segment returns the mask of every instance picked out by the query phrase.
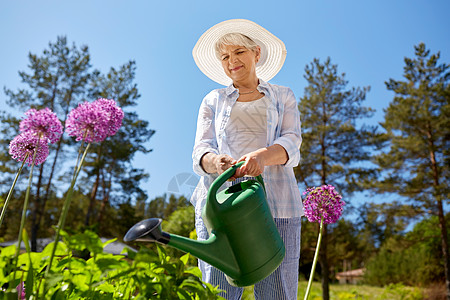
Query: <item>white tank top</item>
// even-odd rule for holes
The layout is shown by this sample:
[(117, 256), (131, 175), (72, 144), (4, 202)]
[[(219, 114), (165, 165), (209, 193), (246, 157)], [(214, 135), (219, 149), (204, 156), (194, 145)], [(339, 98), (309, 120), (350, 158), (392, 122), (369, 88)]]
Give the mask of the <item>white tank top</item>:
[(244, 102), (236, 101), (232, 109), (229, 121), (225, 129), (225, 131), (232, 157), (237, 160), (248, 153), (267, 146), (267, 110), (271, 100), (265, 96), (260, 99), (248, 102)]

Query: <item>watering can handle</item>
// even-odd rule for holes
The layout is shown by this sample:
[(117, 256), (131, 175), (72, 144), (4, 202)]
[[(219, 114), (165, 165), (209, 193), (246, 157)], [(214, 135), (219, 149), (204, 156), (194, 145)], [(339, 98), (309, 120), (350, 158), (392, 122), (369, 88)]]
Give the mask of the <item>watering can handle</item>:
[[(215, 202), (216, 198), (216, 195), (219, 188), (230, 178), (235, 174), (235, 171), (245, 163), (245, 161), (241, 161), (232, 166), (215, 179), (213, 183), (212, 183), (208, 192), (208, 199), (213, 199)], [(262, 186), (265, 192), (265, 186), (261, 175), (257, 175), (256, 179)]]

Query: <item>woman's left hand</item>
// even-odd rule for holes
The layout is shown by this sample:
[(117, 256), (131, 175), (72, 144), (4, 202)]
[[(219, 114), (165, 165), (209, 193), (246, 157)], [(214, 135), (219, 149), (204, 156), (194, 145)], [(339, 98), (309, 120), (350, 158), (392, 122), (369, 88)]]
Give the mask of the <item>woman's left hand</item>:
[(245, 162), (241, 167), (236, 170), (234, 177), (237, 178), (242, 177), (245, 175), (251, 176), (255, 177), (263, 173), (265, 165), (265, 161), (264, 156), (261, 151), (257, 150), (252, 152), (251, 152), (241, 157), (238, 161), (238, 162), (245, 161)]
[(280, 144), (275, 144), (265, 148), (261, 148), (255, 151), (249, 153), (241, 157), (237, 162), (246, 161), (241, 167), (236, 170), (234, 177), (237, 178), (242, 177), (245, 175), (255, 177), (263, 173), (264, 167), (268, 166), (285, 164), (289, 158), (287, 152)]

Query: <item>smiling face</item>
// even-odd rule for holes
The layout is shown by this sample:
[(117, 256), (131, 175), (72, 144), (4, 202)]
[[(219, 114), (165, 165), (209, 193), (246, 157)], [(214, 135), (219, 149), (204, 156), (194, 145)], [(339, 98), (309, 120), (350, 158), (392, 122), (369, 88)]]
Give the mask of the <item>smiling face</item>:
[(256, 64), (260, 57), (260, 46), (255, 50), (251, 50), (243, 46), (235, 45), (222, 45), (220, 53), (220, 59), (224, 70), (227, 76), (231, 78), (233, 82), (237, 82), (251, 80), (257, 78), (256, 73)]

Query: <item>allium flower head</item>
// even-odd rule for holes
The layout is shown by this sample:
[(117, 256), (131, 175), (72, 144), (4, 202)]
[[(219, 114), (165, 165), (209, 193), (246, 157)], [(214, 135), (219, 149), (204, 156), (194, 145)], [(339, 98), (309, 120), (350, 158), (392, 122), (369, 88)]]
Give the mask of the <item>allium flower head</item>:
[(34, 152), (36, 151), (35, 165), (39, 165), (45, 161), (49, 154), (49, 149), (47, 141), (43, 138), (39, 141), (39, 137), (32, 133), (28, 132), (24, 132), (15, 137), (10, 143), (9, 152), (12, 158), (18, 161), (23, 161), (26, 157), (26, 162), (30, 166), (32, 165), (33, 161)]
[(87, 143), (95, 142), (101, 142), (108, 136), (114, 135), (120, 127), (122, 122), (123, 114), (122, 110), (115, 105), (114, 100), (100, 99), (91, 103), (87, 102), (82, 103), (76, 108), (69, 113), (66, 123), (66, 132), (71, 136), (75, 136), (77, 141), (83, 140), (84, 137)]
[(21, 299), (25, 300), (26, 298), (26, 291), (25, 286), (23, 281), (21, 281), (19, 285), (16, 288), (16, 289), (18, 293), (18, 299), (23, 300)]
[(40, 135), (47, 140), (52, 143), (57, 142), (60, 138), (63, 132), (63, 128), (61, 123), (55, 113), (48, 108), (45, 108), (40, 110), (30, 109), (24, 114), (28, 117), (20, 122), (20, 132), (30, 132), (36, 135)]
[(309, 188), (302, 194), (307, 196), (303, 202), (305, 215), (309, 222), (320, 222), (322, 217), (324, 218), (324, 223), (328, 224), (335, 223), (339, 218), (342, 214), (344, 204), (345, 204), (342, 200), (342, 196), (337, 193), (333, 185), (324, 185), (316, 188)]
[(108, 115), (109, 122), (108, 131), (108, 136), (114, 136), (121, 126), (124, 115), (124, 113), (122, 109), (116, 105), (115, 101), (111, 99), (107, 99), (101, 98), (94, 101), (94, 104), (99, 106), (100, 107), (104, 110), (105, 110)]

